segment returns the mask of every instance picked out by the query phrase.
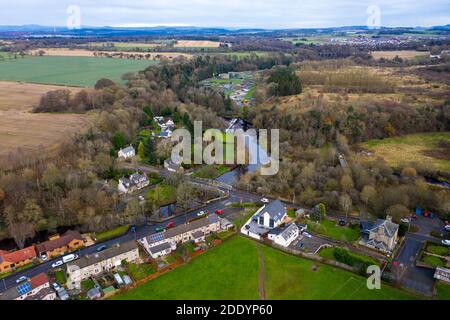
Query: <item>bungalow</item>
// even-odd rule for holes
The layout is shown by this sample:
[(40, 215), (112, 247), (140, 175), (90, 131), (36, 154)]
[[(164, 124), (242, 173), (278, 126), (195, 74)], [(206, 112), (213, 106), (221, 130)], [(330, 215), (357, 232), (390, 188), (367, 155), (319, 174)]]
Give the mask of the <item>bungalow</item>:
[(220, 218), (215, 214), (211, 214), (204, 218), (190, 222), (190, 223), (180, 225), (162, 232), (152, 234), (139, 240), (138, 240), (148, 253), (154, 258), (155, 258), (169, 254), (176, 249), (176, 243), (184, 243), (190, 241), (197, 243), (204, 241), (206, 236), (210, 233), (220, 231), (221, 227)]
[(183, 166), (182, 168), (181, 163), (176, 163), (171, 160), (172, 159), (168, 159), (164, 161), (164, 165), (165, 169), (171, 172), (176, 172), (183, 173), (184, 171)]
[(118, 158), (128, 159), (136, 156), (136, 152), (133, 146), (130, 145), (130, 146), (123, 149), (120, 149), (118, 152)]
[(46, 257), (50, 258), (64, 254), (75, 250), (84, 246), (84, 239), (78, 231), (69, 230), (61, 236), (57, 235), (50, 237), (48, 241), (35, 245), (37, 251), (41, 257)]
[(36, 252), (34, 247), (30, 246), (13, 252), (9, 252), (0, 250), (0, 273), (13, 271), (17, 268), (31, 263), (34, 258), (36, 258)]
[(361, 222), (361, 228), (363, 237), (360, 243), (368, 247), (381, 251), (385, 253), (391, 253), (397, 243), (398, 237), (398, 233), (399, 225), (392, 222), (391, 216), (387, 216), (386, 219), (377, 219), (376, 223), (366, 222), (368, 221)]
[(50, 287), (49, 279), (45, 273), (41, 273), (36, 276), (20, 284), (15, 287), (11, 287), (0, 295), (0, 300), (52, 300), (56, 299), (56, 294)]
[(264, 206), (259, 209), (251, 218), (241, 229), (241, 233), (247, 235), (256, 239), (261, 239), (262, 236), (266, 234), (271, 230), (281, 225), (287, 216), (287, 212), (284, 206), (281, 201), (275, 200)]
[(296, 223), (292, 223), (282, 228), (276, 228), (269, 231), (268, 235), (268, 239), (272, 240), (275, 243), (279, 245), (284, 247), (288, 247), (295, 239), (297, 239), (300, 233), (300, 228), (298, 227)]
[(81, 258), (67, 264), (67, 284), (69, 288), (73, 288), (80, 284), (84, 280), (110, 270), (121, 265), (122, 261), (132, 262), (139, 259), (139, 252), (138, 247), (135, 241), (130, 241), (121, 244), (117, 244), (105, 250), (81, 257)]
[(145, 173), (141, 174), (140, 175), (137, 171), (135, 174), (131, 174), (128, 178), (123, 177), (119, 179), (118, 190), (121, 193), (130, 193), (143, 188), (149, 185), (149, 180), (146, 174)]

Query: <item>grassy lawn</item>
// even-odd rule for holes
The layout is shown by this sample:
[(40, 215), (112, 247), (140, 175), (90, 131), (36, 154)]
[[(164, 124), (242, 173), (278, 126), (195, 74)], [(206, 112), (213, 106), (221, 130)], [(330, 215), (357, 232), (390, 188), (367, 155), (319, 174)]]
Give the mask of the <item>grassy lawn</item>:
[[(223, 299), (258, 299), (258, 279), (259, 269), (257, 245), (254, 241), (237, 236), (195, 258), (190, 262), (171, 271), (134, 289), (112, 298), (121, 300), (146, 299), (210, 299), (214, 300)], [(264, 258), (265, 290), (267, 299), (385, 299), (413, 299), (417, 297), (383, 283), (380, 290), (368, 290), (366, 286), (366, 278), (338, 269), (289, 255), (266, 246), (261, 247)], [(314, 272), (314, 265), (318, 266)]]
[(95, 284), (93, 280), (91, 279), (86, 279), (81, 282), (81, 288), (83, 291), (87, 291), (95, 287)]
[(145, 196), (147, 200), (151, 200), (156, 202), (157, 204), (162, 205), (168, 204), (172, 203), (176, 201), (176, 188), (173, 186), (168, 185), (165, 183), (159, 183), (155, 188), (151, 189), (147, 192)]
[(13, 274), (22, 270), (24, 270), (29, 268), (35, 265), (32, 263), (29, 264), (25, 265), (17, 268), (13, 271), (0, 274), (0, 279), (2, 279)]
[(102, 232), (96, 233), (96, 237), (97, 241), (102, 241), (116, 237), (121, 235), (125, 233), (129, 229), (130, 225), (123, 225), (125, 226), (120, 226), (114, 229), (109, 230)]
[(216, 178), (229, 171), (230, 167), (223, 165), (206, 165), (204, 166), (203, 166), (192, 174), (193, 177), (196, 177), (208, 179), (212, 179)]
[(446, 256), (448, 255), (450, 250), (448, 249), (450, 248), (442, 246), (436, 245), (428, 245), (426, 249), (426, 251), (430, 252), (437, 255)]
[(155, 61), (145, 61), (122, 59), (110, 59), (91, 57), (73, 57), (51, 56), (45, 56), (43, 57), (31, 57), (23, 59), (7, 60), (1, 62), (0, 73), (0, 80), (19, 81), (35, 83), (51, 84), (75, 86), (88, 87), (93, 87), (99, 78), (108, 78), (120, 84), (122, 75), (128, 72), (136, 72), (156, 63)]
[(445, 260), (435, 256), (426, 255), (426, 253), (423, 257), (422, 261), (425, 263), (434, 267), (444, 267), (446, 266), (446, 262)]
[(147, 263), (140, 264), (130, 263), (128, 265), (127, 263), (127, 268), (133, 278), (133, 279), (138, 280), (142, 279), (155, 272), (153, 270), (151, 265)]
[[(349, 251), (349, 255), (356, 260), (367, 262), (373, 265), (377, 265), (379, 264), (376, 260), (371, 258), (367, 256), (362, 255)], [(339, 261), (334, 257), (335, 248), (324, 248), (320, 250), (319, 255), (320, 256), (326, 259), (330, 260)]]
[(450, 284), (448, 284), (444, 283), (440, 281), (436, 283), (437, 296), (438, 300), (450, 300)]
[(359, 229), (356, 228), (344, 227), (337, 225), (335, 221), (331, 220), (327, 220), (323, 219), (319, 223), (311, 221), (308, 222), (308, 228), (314, 232), (334, 239), (343, 241), (350, 242), (354, 241), (358, 239), (360, 235)]
[(60, 285), (65, 285), (67, 281), (67, 279), (64, 271), (60, 270), (59, 270), (55, 272), (55, 278), (56, 282)]
[(440, 132), (436, 133), (428, 133), (414, 134), (380, 140), (369, 140), (362, 145), (375, 153), (375, 155), (383, 158), (393, 167), (402, 167), (414, 162), (418, 163), (437, 170), (450, 171), (450, 132)]
[(195, 299), (258, 299), (258, 260), (256, 248), (256, 243), (236, 236), (222, 245), (214, 248), (204, 254), (197, 257), (187, 264), (179, 267), (126, 293), (113, 297), (113, 299), (184, 299), (188, 300)]

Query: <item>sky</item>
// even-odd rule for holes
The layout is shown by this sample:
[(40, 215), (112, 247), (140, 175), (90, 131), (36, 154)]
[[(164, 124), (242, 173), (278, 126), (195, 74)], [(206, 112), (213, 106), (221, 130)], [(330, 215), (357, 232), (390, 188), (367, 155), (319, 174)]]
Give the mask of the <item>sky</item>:
[(401, 26), (430, 26), (450, 24), (450, 0), (444, 0), (320, 0), (16, 0), (12, 1), (0, 0), (5, 3), (0, 10), (0, 25), (17, 25), (36, 24), (50, 26), (65, 26), (78, 21), (85, 26), (129, 26), (133, 27), (148, 26), (181, 26), (278, 29), (283, 28), (307, 28), (334, 27), (356, 25), (366, 25), (375, 22), (382, 26), (396, 27)]

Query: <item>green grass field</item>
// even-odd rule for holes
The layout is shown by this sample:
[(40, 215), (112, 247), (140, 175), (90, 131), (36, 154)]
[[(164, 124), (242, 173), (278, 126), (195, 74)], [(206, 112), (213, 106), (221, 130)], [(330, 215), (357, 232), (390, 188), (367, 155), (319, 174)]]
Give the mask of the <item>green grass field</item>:
[(123, 74), (130, 72), (136, 72), (144, 69), (152, 64), (159, 63), (156, 61), (144, 61), (121, 59), (114, 59), (90, 57), (73, 57), (45, 56), (43, 57), (29, 57), (10, 60), (0, 61), (0, 80), (62, 85), (88, 87), (93, 87), (99, 78), (108, 78), (116, 82), (122, 82), (121, 78)]
[(161, 183), (156, 186), (156, 187), (151, 189), (146, 193), (145, 197), (148, 201), (149, 200), (153, 201), (161, 206), (164, 205), (172, 203), (176, 201), (176, 188), (173, 186), (169, 185), (165, 183)]
[(450, 284), (445, 283), (441, 282), (438, 282), (436, 285), (437, 297), (438, 300), (450, 300)]
[(123, 225), (125, 226), (120, 226), (116, 228), (109, 230), (101, 232), (96, 233), (96, 240), (99, 241), (104, 241), (121, 235), (125, 233), (129, 229), (130, 225)]
[(374, 152), (376, 156), (382, 157), (387, 163), (393, 167), (400, 167), (405, 166), (411, 163), (416, 163), (421, 164), (429, 168), (433, 168), (437, 170), (450, 171), (450, 132), (438, 132), (436, 133), (428, 133), (412, 134), (399, 137), (395, 137), (379, 140), (381, 139), (367, 141), (362, 145), (366, 148)]
[(335, 221), (329, 220), (323, 220), (318, 223), (312, 221), (308, 222), (308, 228), (317, 233), (338, 240), (350, 242), (354, 241), (358, 239), (360, 235), (359, 229), (355, 229), (348, 227), (344, 227), (337, 225)]
[[(134, 289), (112, 298), (117, 300), (138, 299), (238, 299), (258, 299), (258, 279), (259, 269), (257, 243), (239, 236), (235, 236), (221, 245), (194, 259), (190, 262), (171, 271)], [(264, 276), (266, 299), (359, 299), (413, 299), (417, 297), (382, 283), (381, 290), (367, 290), (365, 278), (349, 272), (289, 255), (266, 246), (260, 246), (264, 257)]]

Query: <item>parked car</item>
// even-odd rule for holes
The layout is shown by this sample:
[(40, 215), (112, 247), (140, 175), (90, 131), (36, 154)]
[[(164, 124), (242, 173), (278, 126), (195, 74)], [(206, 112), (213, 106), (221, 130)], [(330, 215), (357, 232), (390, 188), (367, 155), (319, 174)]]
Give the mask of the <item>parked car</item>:
[(79, 258), (80, 257), (76, 254), (71, 254), (64, 256), (62, 259), (63, 263), (67, 263), (75, 260)]
[(203, 216), (207, 214), (203, 211), (201, 211), (197, 213), (197, 216)]
[(17, 279), (16, 280), (16, 284), (20, 283), (27, 280), (28, 278), (26, 276), (22, 276)]
[(442, 240), (441, 243), (445, 245), (450, 246), (450, 240)]
[(40, 257), (42, 261), (47, 261), (48, 259), (47, 255), (43, 254), (40, 256)]
[(64, 264), (62, 260), (58, 260), (53, 263), (52, 264), (52, 268), (56, 268)]
[(161, 226), (157, 226), (159, 227), (156, 227), (155, 231), (157, 232), (161, 232), (164, 231), (164, 227)]
[(312, 235), (307, 232), (304, 232), (302, 233), (303, 235), (304, 236), (308, 238), (312, 238)]
[(263, 203), (269, 203), (269, 199), (265, 198), (262, 198), (260, 201)]
[(107, 249), (107, 245), (102, 245), (95, 250), (98, 252), (102, 251), (106, 249)]
[(61, 288), (59, 284), (55, 282), (51, 284), (53, 285), (52, 286), (55, 291), (57, 291)]
[(133, 226), (133, 224), (130, 228), (130, 232), (131, 232), (135, 233), (136, 231), (136, 226)]
[(443, 228), (447, 231), (450, 231), (450, 225), (447, 225)]
[(341, 226), (345, 226), (346, 225), (346, 221), (344, 219), (340, 219), (338, 223), (340, 227)]
[(404, 223), (410, 223), (410, 220), (407, 218), (402, 218), (400, 221)]
[(219, 209), (214, 212), (218, 215), (222, 215), (223, 212), (224, 211)]
[(169, 229), (174, 227), (174, 223), (175, 222), (171, 221), (166, 225), (166, 229)]

